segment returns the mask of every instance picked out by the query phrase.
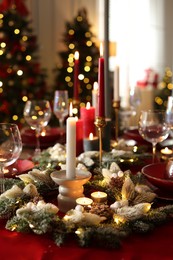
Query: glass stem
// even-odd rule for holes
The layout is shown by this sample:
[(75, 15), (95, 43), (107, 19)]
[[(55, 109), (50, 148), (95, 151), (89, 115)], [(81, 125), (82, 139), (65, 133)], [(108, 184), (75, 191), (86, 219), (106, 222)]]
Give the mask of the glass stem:
[(59, 122), (60, 128), (63, 128), (64, 126), (62, 117), (60, 120), (59, 118)]
[(1, 164), (0, 167), (0, 194), (4, 193), (5, 191), (4, 177), (4, 168)]
[(36, 130), (35, 134), (36, 132), (36, 143), (35, 156), (39, 156), (41, 152), (40, 145), (40, 129), (36, 129), (35, 132)]
[(152, 150), (153, 158), (152, 159), (154, 160), (152, 160), (154, 164), (156, 156), (156, 144), (154, 142), (152, 145)]

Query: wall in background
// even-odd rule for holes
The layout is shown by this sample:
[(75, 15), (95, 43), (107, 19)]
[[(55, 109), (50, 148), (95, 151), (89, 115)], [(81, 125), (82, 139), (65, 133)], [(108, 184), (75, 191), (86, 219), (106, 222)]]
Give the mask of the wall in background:
[[(121, 67), (121, 74), (120, 87), (122, 95), (128, 88), (134, 78), (137, 79), (140, 71), (147, 67), (151, 67), (159, 72), (160, 76), (164, 76), (164, 68), (169, 65), (173, 70), (173, 32), (172, 28), (173, 20), (173, 0), (168, 0), (110, 0), (111, 5), (110, 20), (110, 40), (118, 42), (117, 47), (117, 57), (123, 64)], [(58, 57), (57, 53), (64, 48), (62, 40), (62, 35), (65, 30), (65, 21), (71, 21), (81, 7), (86, 7), (88, 11), (88, 19), (92, 26), (91, 28), (96, 37), (102, 39), (103, 31), (103, 21), (104, 13), (103, 4), (104, 0), (25, 0), (29, 10), (32, 21), (33, 28), (38, 40), (40, 60), (43, 67), (47, 68), (49, 75), (48, 81), (51, 85), (53, 81), (53, 75), (52, 71), (58, 61)], [(148, 5), (147, 11), (143, 9), (143, 5)], [(137, 24), (141, 25), (141, 29), (137, 29)]]
[(120, 95), (124, 97), (126, 94), (125, 101), (125, 106), (128, 99), (129, 91), (127, 90), (135, 85), (136, 81), (144, 79), (144, 70), (150, 68), (159, 73), (161, 79), (164, 75), (164, 71), (167, 66), (173, 69), (173, 32), (172, 28), (173, 18), (173, 1), (171, 0), (130, 0), (110, 0), (110, 41), (116, 41), (117, 45), (117, 52), (116, 61), (120, 68)]

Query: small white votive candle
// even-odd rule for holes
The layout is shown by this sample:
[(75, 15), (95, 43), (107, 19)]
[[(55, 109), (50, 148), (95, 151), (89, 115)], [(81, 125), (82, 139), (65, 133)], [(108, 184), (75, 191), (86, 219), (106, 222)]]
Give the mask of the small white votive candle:
[(85, 197), (81, 197), (81, 198), (76, 199), (76, 203), (77, 205), (86, 206), (91, 206), (91, 205), (93, 202), (93, 200), (89, 198)]
[(163, 148), (165, 149), (161, 149), (161, 153), (164, 155), (172, 155), (173, 153), (173, 151), (167, 147)]
[(95, 203), (103, 203), (107, 201), (107, 194), (104, 192), (96, 191), (98, 192), (95, 192), (91, 193), (91, 197)]

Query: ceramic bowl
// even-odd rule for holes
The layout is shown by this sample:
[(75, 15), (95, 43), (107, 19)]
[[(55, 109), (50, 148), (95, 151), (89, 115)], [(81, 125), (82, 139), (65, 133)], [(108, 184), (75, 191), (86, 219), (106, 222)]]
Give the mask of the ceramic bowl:
[(150, 164), (143, 167), (141, 171), (146, 178), (151, 184), (160, 189), (166, 191), (173, 191), (173, 180), (170, 178), (168, 178), (167, 165), (169, 164), (165, 163), (156, 163), (154, 164)]

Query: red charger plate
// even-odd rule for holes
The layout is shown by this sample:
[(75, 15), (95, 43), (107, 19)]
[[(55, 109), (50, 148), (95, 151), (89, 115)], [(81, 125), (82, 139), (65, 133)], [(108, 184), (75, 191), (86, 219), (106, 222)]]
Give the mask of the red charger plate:
[(7, 173), (5, 173), (5, 177), (15, 177), (15, 175), (17, 175), (28, 172), (28, 171), (33, 169), (34, 165), (34, 163), (32, 161), (24, 159), (18, 159), (17, 161), (8, 167), (7, 168), (9, 172)]
[[(66, 138), (65, 130), (64, 129), (56, 128), (46, 128), (46, 132), (45, 136), (40, 136), (40, 144), (41, 148), (45, 148), (53, 145), (58, 142), (58, 143), (65, 144)], [(29, 128), (25, 128), (21, 130), (21, 134), (23, 145), (31, 147), (35, 147), (36, 143), (35, 131)]]

